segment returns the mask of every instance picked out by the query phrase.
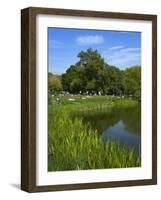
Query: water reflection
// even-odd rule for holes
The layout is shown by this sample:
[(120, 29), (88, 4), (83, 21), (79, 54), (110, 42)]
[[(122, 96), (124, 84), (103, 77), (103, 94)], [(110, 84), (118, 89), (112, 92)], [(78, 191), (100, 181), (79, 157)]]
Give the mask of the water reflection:
[(108, 109), (100, 111), (94, 111), (92, 112), (75, 114), (73, 117), (81, 117), (83, 121), (83, 123), (90, 123), (93, 128), (97, 130), (99, 134), (103, 135), (104, 144), (106, 143), (107, 139), (110, 140), (114, 140), (118, 142), (123, 145), (127, 146), (128, 147), (133, 146), (138, 153), (141, 143), (141, 107), (139, 102), (138, 104), (134, 106), (120, 107), (115, 107)]
[(123, 121), (120, 121), (112, 127), (110, 128), (108, 128), (104, 131), (103, 136), (104, 145), (105, 145), (107, 141), (116, 141), (125, 146), (129, 148), (132, 146), (137, 153), (139, 153), (139, 147), (141, 143), (141, 139), (140, 134), (134, 134), (128, 131)]

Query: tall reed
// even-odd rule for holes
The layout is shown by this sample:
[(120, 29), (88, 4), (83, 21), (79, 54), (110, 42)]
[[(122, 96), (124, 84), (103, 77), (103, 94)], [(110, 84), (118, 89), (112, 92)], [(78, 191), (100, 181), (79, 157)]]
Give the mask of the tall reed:
[(120, 146), (117, 142), (107, 142), (105, 146), (104, 146), (102, 137), (98, 137), (97, 131), (93, 129), (89, 124), (83, 124), (81, 118), (76, 118), (73, 120), (69, 117), (69, 113), (66, 109), (61, 106), (55, 107), (51, 106), (49, 111), (48, 126), (48, 150), (49, 154), (48, 170), (51, 171), (76, 170), (89, 169), (119, 168), (134, 167), (139, 167), (141, 164), (141, 157), (136, 155), (133, 148), (128, 149), (124, 146)]

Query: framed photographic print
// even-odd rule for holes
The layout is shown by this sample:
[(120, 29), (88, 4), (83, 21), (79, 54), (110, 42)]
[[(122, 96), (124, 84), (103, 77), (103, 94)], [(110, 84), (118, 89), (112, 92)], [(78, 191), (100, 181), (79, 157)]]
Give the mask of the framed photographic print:
[(157, 15), (152, 15), (88, 11), (30, 7), (21, 11), (21, 108), (22, 112), (21, 123), (21, 189), (30, 192), (84, 189), (145, 185), (157, 184)]

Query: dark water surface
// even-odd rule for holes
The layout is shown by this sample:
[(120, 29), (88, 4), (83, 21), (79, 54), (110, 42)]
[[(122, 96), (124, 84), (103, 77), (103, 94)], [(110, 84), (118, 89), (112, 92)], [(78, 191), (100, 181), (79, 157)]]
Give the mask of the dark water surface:
[(91, 124), (92, 128), (97, 129), (98, 133), (103, 136), (103, 140), (105, 145), (107, 141), (115, 141), (122, 145), (124, 145), (127, 147), (133, 147), (137, 153), (139, 151), (141, 143), (141, 108), (140, 103), (137, 104), (133, 106), (128, 106), (109, 108), (104, 110), (98, 111), (91, 111), (93, 112), (75, 114), (73, 117), (81, 117), (83, 121), (84, 124), (89, 123)]

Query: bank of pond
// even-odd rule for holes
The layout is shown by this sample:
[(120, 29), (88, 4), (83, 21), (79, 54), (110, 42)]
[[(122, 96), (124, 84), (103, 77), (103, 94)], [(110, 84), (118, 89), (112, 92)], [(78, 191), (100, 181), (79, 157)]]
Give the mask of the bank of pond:
[[(78, 170), (89, 169), (123, 168), (132, 167), (137, 167), (141, 166), (141, 105), (139, 101), (124, 98), (124, 99), (108, 96), (85, 96), (78, 95), (73, 97), (59, 96), (53, 98), (54, 103), (48, 106), (48, 170), (52, 171)], [(71, 100), (68, 99), (75, 99)]]

